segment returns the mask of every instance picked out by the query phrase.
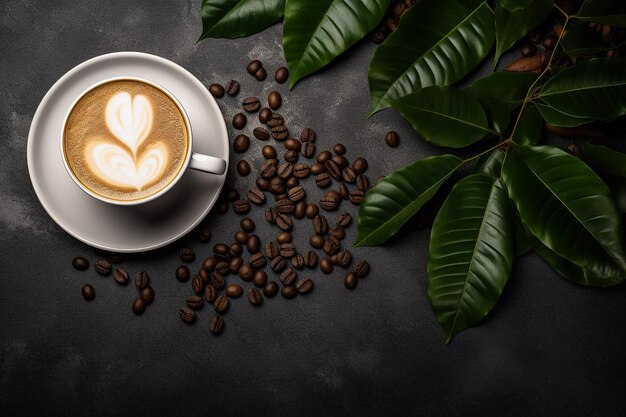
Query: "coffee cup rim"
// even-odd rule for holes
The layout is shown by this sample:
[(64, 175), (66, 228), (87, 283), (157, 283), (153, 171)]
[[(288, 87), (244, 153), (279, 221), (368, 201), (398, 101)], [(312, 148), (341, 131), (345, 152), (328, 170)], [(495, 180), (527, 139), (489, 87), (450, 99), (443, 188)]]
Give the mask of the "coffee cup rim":
[[(133, 206), (147, 203), (160, 197), (166, 193), (177, 184), (188, 168), (192, 154), (193, 137), (191, 124), (187, 112), (175, 95), (163, 86), (153, 81), (144, 78), (133, 76), (117, 76), (104, 79), (92, 84), (81, 92), (72, 103), (66, 112), (61, 129), (59, 146), (63, 163), (67, 172), (74, 182), (83, 192), (96, 199), (106, 203), (121, 206)], [(123, 81), (125, 80), (136, 81), (147, 84), (159, 90), (169, 97), (174, 103), (182, 114), (188, 134), (188, 144), (184, 162), (181, 166), (176, 176), (171, 180), (169, 184), (160, 190), (152, 194), (141, 199), (133, 200), (117, 200), (109, 198), (94, 192), (86, 187), (76, 176), (69, 166), (66, 156), (64, 142), (65, 130), (68, 119), (72, 111), (80, 100), (89, 92), (105, 84), (116, 81)]]

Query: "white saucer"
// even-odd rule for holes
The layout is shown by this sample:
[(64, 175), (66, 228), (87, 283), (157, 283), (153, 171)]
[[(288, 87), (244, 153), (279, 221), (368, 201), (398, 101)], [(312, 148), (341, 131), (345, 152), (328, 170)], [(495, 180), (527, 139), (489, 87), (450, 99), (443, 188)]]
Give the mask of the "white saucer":
[(194, 228), (207, 214), (214, 205), (224, 183), (226, 174), (219, 176), (188, 169), (179, 182), (163, 196), (153, 202), (131, 207), (115, 206), (98, 201), (85, 193), (74, 183), (66, 171), (62, 160), (58, 139), (65, 114), (76, 97), (89, 86), (103, 79), (124, 76), (134, 76), (149, 80), (163, 86), (178, 99), (188, 114), (192, 126), (194, 151), (229, 160), (229, 147), (226, 127), (219, 107), (204, 85), (188, 71), (173, 62), (157, 56), (135, 52), (120, 52), (103, 55), (86, 61), (72, 69), (57, 81), (44, 97), (35, 114), (30, 128), (27, 151), (28, 168), (34, 189), (42, 205), (55, 222), (69, 234), (89, 245), (102, 249), (118, 252), (139, 252), (159, 248), (178, 239)]

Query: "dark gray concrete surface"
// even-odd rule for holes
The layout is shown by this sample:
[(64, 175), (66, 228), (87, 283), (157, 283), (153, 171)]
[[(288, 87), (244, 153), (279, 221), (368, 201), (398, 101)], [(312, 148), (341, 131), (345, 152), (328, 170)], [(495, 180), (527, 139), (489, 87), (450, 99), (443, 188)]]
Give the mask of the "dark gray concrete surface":
[[(94, 251), (67, 235), (47, 216), (31, 188), (26, 165), (26, 138), (35, 109), (49, 87), (70, 68), (91, 57), (112, 51), (133, 50), (158, 54), (182, 65), (207, 84), (236, 78), (242, 82), (242, 96), (263, 94), (275, 86), (256, 82), (244, 72), (247, 61), (260, 58), (271, 72), (283, 63), (279, 24), (257, 36), (236, 40), (209, 40), (193, 45), (200, 31), (199, 1), (4, 1), (0, 2), (0, 398), (0, 416), (144, 415), (149, 416), (243, 415), (322, 416), (338, 415), (487, 416), (626, 416), (626, 287), (605, 290), (584, 288), (564, 282), (535, 254), (519, 258), (500, 303), (482, 325), (461, 334), (448, 346), (428, 302), (426, 270), (428, 231), (418, 231), (414, 221), (385, 247), (354, 250), (356, 258), (370, 258), (373, 272), (353, 293), (344, 289), (340, 271), (328, 277), (316, 272), (314, 293), (288, 302), (278, 297), (254, 309), (244, 298), (234, 301), (225, 318), (225, 332), (217, 339), (208, 333), (209, 308), (204, 309), (193, 327), (182, 324), (176, 312), (190, 292), (190, 285), (177, 283), (173, 275), (179, 246), (193, 245), (202, 260), (211, 248), (189, 237), (167, 249), (131, 258), (124, 264), (129, 271), (149, 270), (157, 299), (141, 318), (133, 315), (130, 308), (137, 291), (131, 286), (121, 287), (111, 279), (72, 270), (71, 259), (80, 253), (95, 261)], [(367, 67), (375, 45), (364, 41), (325, 70), (301, 82), (290, 92), (282, 85), (286, 121), (295, 130), (311, 125), (318, 133), (320, 149), (341, 141), (349, 146), (349, 157), (368, 156), (372, 178), (439, 151), (421, 140), (400, 116), (389, 109), (365, 121), (368, 106)], [(209, 215), (215, 242), (231, 239), (240, 219), (231, 212), (226, 216)], [(403, 141), (397, 150), (386, 147), (382, 136), (390, 129), (398, 130)], [(261, 209), (253, 212), (261, 238), (270, 239), (276, 232), (261, 221)], [(96, 287), (97, 298), (89, 304), (81, 299), (80, 287), (89, 281)], [(227, 98), (219, 105), (230, 120), (238, 100)], [(310, 225), (298, 224), (301, 248)], [(254, 181), (252, 176), (234, 184), (242, 191)], [(248, 154), (258, 158), (257, 140)], [(351, 227), (347, 241), (354, 239), (356, 231)]]

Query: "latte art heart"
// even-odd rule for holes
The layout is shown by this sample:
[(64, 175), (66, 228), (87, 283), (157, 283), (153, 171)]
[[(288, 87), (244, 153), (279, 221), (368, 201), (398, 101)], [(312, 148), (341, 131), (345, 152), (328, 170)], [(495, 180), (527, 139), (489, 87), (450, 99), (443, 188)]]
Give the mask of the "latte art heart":
[(152, 128), (153, 113), (152, 108), (147, 98), (142, 95), (137, 95), (133, 97), (127, 92), (123, 92), (115, 95), (109, 100), (106, 107), (105, 116), (107, 125), (112, 134), (127, 145), (135, 155), (141, 143), (146, 139)]

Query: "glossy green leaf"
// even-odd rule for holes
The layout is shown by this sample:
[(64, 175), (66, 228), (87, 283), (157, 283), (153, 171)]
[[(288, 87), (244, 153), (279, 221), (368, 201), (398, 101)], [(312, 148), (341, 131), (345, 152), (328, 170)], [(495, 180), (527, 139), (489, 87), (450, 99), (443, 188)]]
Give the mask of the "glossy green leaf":
[(597, 58), (584, 61), (559, 73), (545, 83), (540, 92), (540, 98), (547, 104), (559, 112), (572, 116), (582, 118), (590, 118), (600, 120), (607, 120), (626, 114), (626, 60), (610, 58)]
[(285, 0), (203, 0), (201, 10), (203, 26), (203, 30), (199, 40), (210, 37), (213, 38), (234, 38), (248, 36), (261, 31), (276, 22), (282, 17), (284, 8)]
[(622, 0), (586, 0), (580, 8), (578, 12), (574, 17), (580, 20), (593, 22), (622, 27), (626, 27), (626, 3)]
[(451, 155), (441, 155), (420, 160), (409, 166), (393, 172), (382, 179), (370, 190), (366, 194), (365, 199), (360, 206), (358, 222), (358, 237), (354, 246), (372, 246), (382, 244), (397, 232), (426, 202), (432, 198), (440, 187), (463, 163), (458, 157)]
[(518, 214), (517, 214), (513, 208), (514, 216), (514, 226), (515, 232), (514, 251), (515, 257), (525, 254), (531, 250), (533, 246), (533, 241), (535, 240), (530, 232), (527, 228), (523, 223)]
[(563, 127), (574, 127), (589, 123), (594, 120), (590, 118), (579, 118), (571, 116), (561, 113), (547, 105), (543, 104), (539, 102), (534, 102), (539, 112), (545, 121), (545, 122), (554, 126)]
[(493, 176), (499, 178), (501, 174), (501, 170), (502, 164), (504, 160), (505, 155), (505, 151), (499, 148), (498, 148), (493, 151), (484, 155), (479, 159), (474, 171), (477, 173), (481, 173)]
[(551, 250), (589, 272), (593, 276), (603, 279), (611, 280), (615, 269), (626, 269), (621, 215), (618, 210), (609, 189), (595, 173), (579, 159), (553, 146), (541, 146), (529, 147), (510, 144), (502, 170), (502, 178), (522, 220), (532, 234)]
[(509, 11), (514, 12), (524, 9), (529, 6), (532, 2), (532, 0), (497, 0), (497, 4), (502, 7)]
[(517, 144), (524, 145), (534, 145), (539, 143), (542, 135), (544, 123), (541, 115), (535, 105), (527, 105), (523, 112), (517, 127), (513, 135), (513, 139)]
[(578, 22), (578, 24), (571, 24), (563, 38), (562, 44), (566, 54), (572, 57), (587, 57), (592, 56), (601, 52), (605, 52), (613, 49), (617, 49), (622, 46), (624, 42), (618, 45), (612, 46), (607, 45), (603, 40), (602, 35), (593, 29), (589, 27), (587, 23)]
[(486, 77), (480, 79), (473, 83), (467, 90), (471, 94), (477, 99), (487, 114), (491, 127), (498, 132), (502, 132), (509, 126), (511, 111), (520, 105), (524, 99), (529, 88), (536, 78), (535, 74), (519, 72), (508, 72), (503, 71), (493, 73)]
[(488, 125), (487, 116), (477, 100), (466, 91), (456, 89), (449, 87), (431, 86), (392, 102), (393, 106), (409, 121), (417, 132), (425, 139), (439, 146), (458, 148), (466, 146), (479, 140), (491, 132)]
[(450, 85), (459, 80), (480, 63), (490, 50), (494, 39), (494, 17), (487, 1), (477, 2), (470, 0), (422, 0), (404, 14), (396, 31), (376, 50), (369, 68), (369, 83), (372, 100), (370, 115), (390, 106), (391, 101), (412, 93), (424, 87), (435, 85)]
[(320, 69), (329, 63), (340, 54), (349, 48), (369, 32), (380, 22), (388, 8), (390, 0), (286, 0), (283, 34), (283, 46), (291, 77), (290, 87), (302, 78)]
[(493, 65), (494, 69), (502, 53), (511, 48), (517, 41), (523, 37), (533, 28), (545, 20), (551, 11), (554, 5), (554, 0), (531, 0), (528, 5), (519, 10), (512, 12), (508, 10), (501, 5), (497, 4), (494, 11), (495, 18), (496, 38), (496, 50)]
[(514, 228), (510, 202), (507, 197), (507, 193), (499, 179), (481, 174), (472, 174), (457, 183), (444, 203), (434, 222), (431, 233), (428, 266), (428, 292), (431, 304), (440, 323), (445, 331), (448, 343), (458, 333), (480, 322), (496, 304), (508, 279), (514, 256)]
[(592, 286), (606, 287), (618, 284), (624, 281), (626, 274), (618, 268), (614, 268), (608, 278), (599, 278), (595, 276), (587, 270), (558, 255), (541, 243), (535, 239), (533, 247), (538, 254), (556, 271), (567, 280), (577, 284)]
[(602, 145), (584, 144), (581, 158), (603, 179), (612, 192), (618, 207), (622, 213), (626, 213), (626, 154), (611, 149)]

